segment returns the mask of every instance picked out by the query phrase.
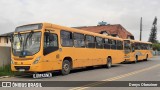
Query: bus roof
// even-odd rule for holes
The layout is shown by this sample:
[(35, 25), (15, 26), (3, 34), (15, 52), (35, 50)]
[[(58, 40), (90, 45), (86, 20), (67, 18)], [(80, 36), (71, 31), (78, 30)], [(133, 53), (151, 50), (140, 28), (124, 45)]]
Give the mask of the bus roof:
[(126, 40), (130, 40), (130, 41), (135, 43), (135, 42), (148, 44), (153, 44), (151, 42), (147, 42), (135, 40), (127, 39), (123, 39)]
[(57, 28), (58, 29), (65, 30), (73, 32), (82, 33), (89, 35), (97, 36), (110, 39), (119, 40), (124, 40), (121, 38), (114, 37), (112, 36), (108, 36), (96, 33), (87, 31), (86, 30), (82, 30), (74, 28), (67, 27), (63, 26), (55, 25), (57, 24), (52, 24), (52, 28)]
[[(110, 36), (108, 36), (96, 33), (87, 31), (74, 28), (63, 26), (58, 25), (44, 22), (43, 23), (39, 23), (25, 24), (28, 25), (39, 24), (43, 24), (43, 27), (50, 28), (58, 29), (63, 30), (74, 32), (81, 33), (89, 35), (98, 36), (104, 38), (112, 39), (117, 40), (122, 40), (120, 41), (124, 40), (121, 38)], [(20, 25), (22, 26), (17, 26), (19, 27), (24, 26), (26, 25)]]

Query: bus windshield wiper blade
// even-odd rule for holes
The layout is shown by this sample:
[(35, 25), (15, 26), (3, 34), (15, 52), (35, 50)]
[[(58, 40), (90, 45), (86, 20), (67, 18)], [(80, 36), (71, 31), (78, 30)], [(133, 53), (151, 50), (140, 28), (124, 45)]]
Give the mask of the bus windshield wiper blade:
[[(26, 39), (23, 44), (23, 48), (22, 52), (23, 50), (22, 55), (23, 56), (25, 57), (26, 54), (24, 50), (25, 45), (26, 46), (28, 38), (32, 37), (32, 34), (35, 32), (31, 31), (27, 36)], [(25, 54), (24, 56), (24, 52)]]
[(22, 43), (22, 37), (20, 33), (18, 31), (18, 37), (20, 42), (20, 46)]
[(24, 45), (25, 46), (26, 46), (28, 39), (32, 37), (32, 33), (33, 35), (34, 31), (32, 31), (28, 34), (30, 35), (27, 35)]
[(26, 51), (25, 53), (24, 47), (26, 46), (28, 38), (32, 37), (32, 34), (35, 32), (31, 31), (27, 36), (26, 39), (23, 44), (22, 56), (25, 57), (26, 55)]

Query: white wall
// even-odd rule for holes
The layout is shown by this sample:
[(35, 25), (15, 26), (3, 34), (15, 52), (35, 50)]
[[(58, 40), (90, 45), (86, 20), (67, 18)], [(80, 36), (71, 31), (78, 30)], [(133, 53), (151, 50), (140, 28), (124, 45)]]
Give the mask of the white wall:
[[(11, 43), (9, 38), (7, 37), (0, 37), (0, 46), (7, 47), (11, 47)], [(4, 39), (8, 39), (8, 43), (4, 41), (6, 40)]]

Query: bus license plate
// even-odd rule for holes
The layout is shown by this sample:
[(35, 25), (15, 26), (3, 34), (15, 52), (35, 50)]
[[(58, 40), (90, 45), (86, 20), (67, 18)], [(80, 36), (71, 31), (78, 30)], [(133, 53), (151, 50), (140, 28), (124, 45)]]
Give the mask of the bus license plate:
[(19, 69), (20, 72), (24, 72), (26, 70), (24, 69)]

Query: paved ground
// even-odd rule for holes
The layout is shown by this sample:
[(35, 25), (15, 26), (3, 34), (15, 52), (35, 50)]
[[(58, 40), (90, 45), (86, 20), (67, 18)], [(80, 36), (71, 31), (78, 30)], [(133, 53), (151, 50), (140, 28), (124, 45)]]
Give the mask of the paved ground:
[[(136, 90), (159, 90), (159, 88), (155, 87), (154, 88), (150, 87), (146, 88), (148, 87), (90, 87), (93, 86), (105, 86), (106, 83), (110, 83), (112, 81), (160, 81), (160, 57), (154, 57), (146, 61), (138, 62), (137, 64), (131, 63), (124, 64), (120, 64), (114, 65), (111, 69), (107, 69), (103, 67), (96, 67), (93, 69), (83, 69), (73, 70), (71, 73), (71, 74), (64, 76), (61, 75), (57, 72), (53, 73), (53, 77), (52, 78), (34, 79), (33, 80), (31, 76), (18, 76), (9, 78), (1, 79), (0, 80), (1, 81), (11, 81), (9, 80), (16, 81), (55, 81), (107, 81), (105, 82), (93, 82), (89, 84), (87, 84), (87, 87), (79, 87), (81, 88), (73, 87), (66, 87), (56, 88), (58, 87), (50, 88), (30, 88), (32, 90), (50, 90), (59, 89), (64, 90), (62, 89), (68, 90), (66, 89), (73, 90), (82, 90), (86, 89), (91, 90), (107, 90), (105, 89), (114, 90)], [(22, 88), (0, 88), (0, 90), (2, 89), (7, 90), (15, 90), (22, 89)], [(23, 88), (25, 90), (29, 89), (27, 88)]]

